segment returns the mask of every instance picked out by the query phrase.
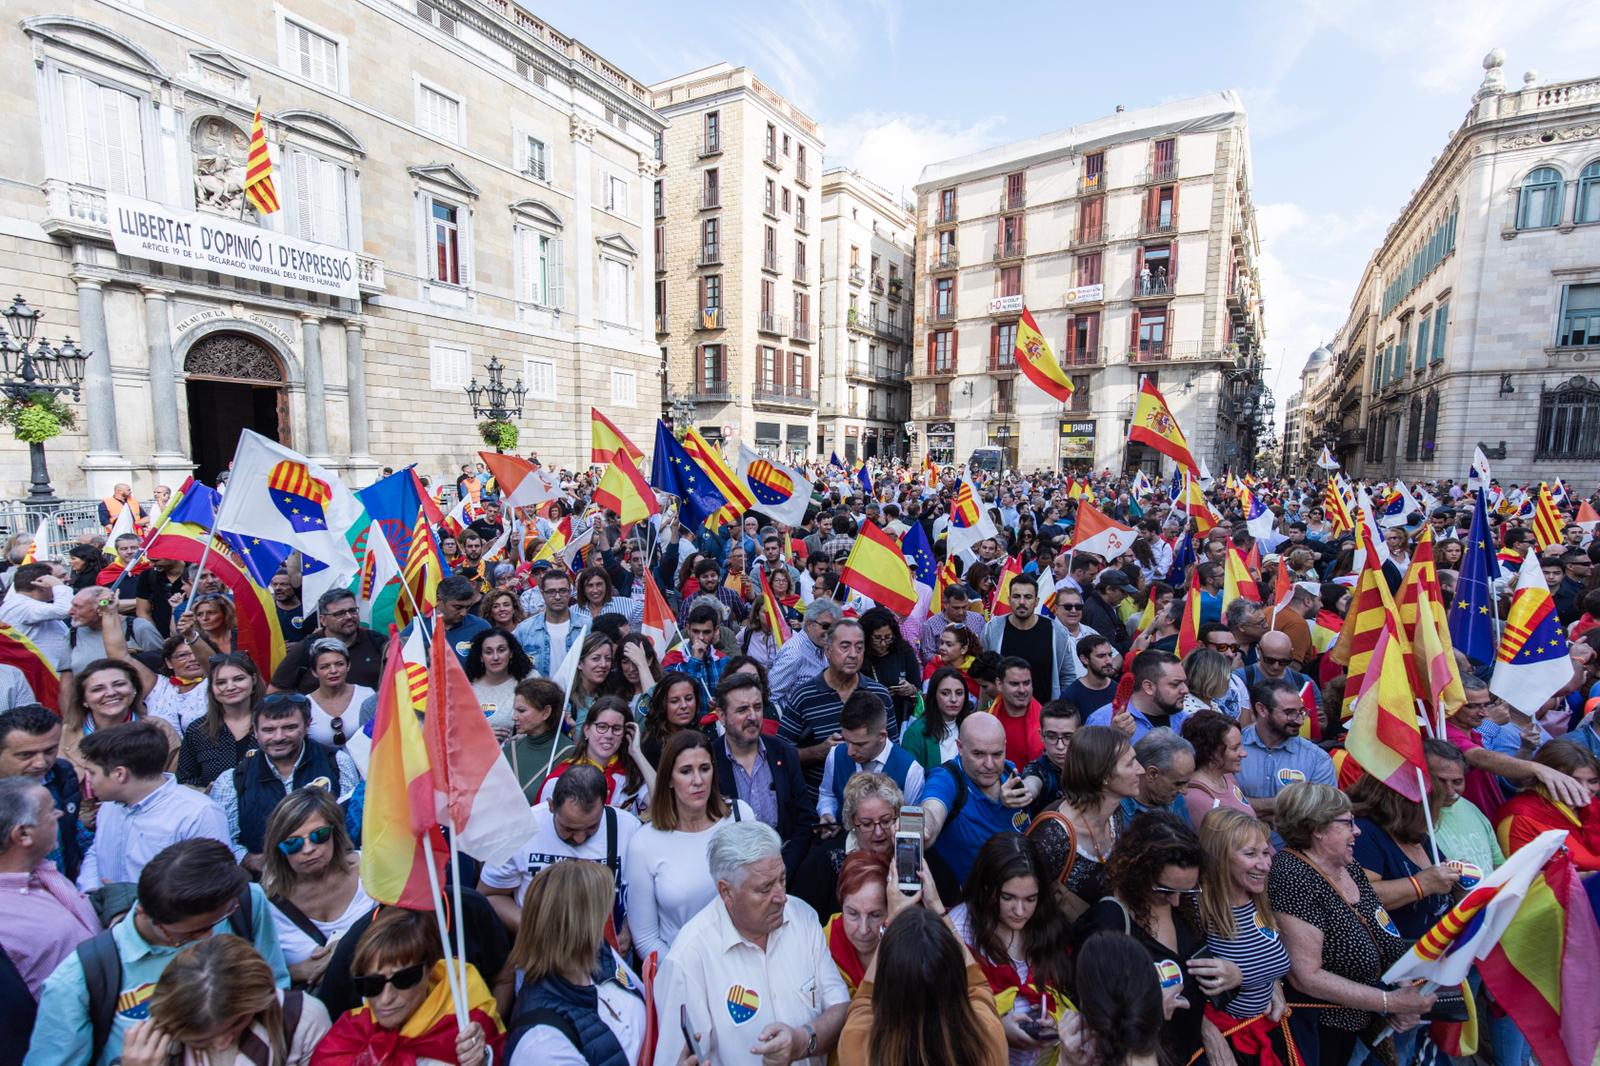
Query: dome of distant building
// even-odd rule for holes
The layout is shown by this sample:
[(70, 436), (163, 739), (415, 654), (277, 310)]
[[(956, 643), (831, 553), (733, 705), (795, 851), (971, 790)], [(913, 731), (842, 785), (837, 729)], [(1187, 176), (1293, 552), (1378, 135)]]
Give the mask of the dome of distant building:
[(1333, 354), (1325, 344), (1315, 349), (1309, 356), (1302, 373), (1303, 377), (1313, 373), (1332, 360)]

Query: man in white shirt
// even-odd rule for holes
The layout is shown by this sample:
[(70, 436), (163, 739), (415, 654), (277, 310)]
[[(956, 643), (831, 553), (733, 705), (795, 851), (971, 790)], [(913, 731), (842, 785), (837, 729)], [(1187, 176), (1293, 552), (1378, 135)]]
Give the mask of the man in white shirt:
[(727, 1066), (754, 1066), (771, 1061), (822, 1066), (838, 1041), (850, 995), (831, 958), (815, 910), (786, 893), (780, 838), (772, 828), (757, 822), (740, 822), (720, 828), (706, 851), (718, 896), (684, 926), (661, 966), (655, 987), (659, 1018), (667, 1019), (658, 1032), (655, 1061), (678, 1062), (685, 1043), (677, 1021), (684, 1009), (703, 1053), (701, 1061)]
[(148, 718), (98, 730), (83, 739), (80, 750), (93, 794), (101, 800), (95, 837), (78, 876), (78, 886), (86, 891), (115, 882), (136, 882), (145, 864), (171, 843), (202, 836), (231, 844), (226, 817), (221, 806), (204, 793), (178, 784), (173, 775), (163, 772), (170, 753), (167, 729)]
[(22, 565), (16, 569), (11, 589), (0, 606), (0, 621), (11, 625), (37, 645), (47, 661), (61, 668), (65, 667), (68, 654), (68, 619), (74, 592), (64, 581), (56, 564), (37, 562)]
[(825, 761), (822, 782), (818, 793), (817, 812), (821, 823), (836, 824), (843, 804), (843, 792), (848, 779), (857, 772), (874, 772), (888, 775), (901, 791), (907, 806), (920, 803), (924, 782), (924, 769), (907, 750), (888, 739), (887, 718), (882, 702), (871, 692), (858, 688), (844, 703), (840, 716), (841, 743), (835, 746)]

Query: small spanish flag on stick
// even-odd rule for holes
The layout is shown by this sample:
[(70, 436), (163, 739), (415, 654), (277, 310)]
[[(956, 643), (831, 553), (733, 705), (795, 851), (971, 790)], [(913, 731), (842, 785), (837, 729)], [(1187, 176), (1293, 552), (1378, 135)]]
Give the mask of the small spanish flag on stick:
[(281, 208), (272, 178), (272, 165), (263, 127), (259, 99), (253, 119), (247, 162), (245, 193), (251, 204), (262, 214), (276, 213)]

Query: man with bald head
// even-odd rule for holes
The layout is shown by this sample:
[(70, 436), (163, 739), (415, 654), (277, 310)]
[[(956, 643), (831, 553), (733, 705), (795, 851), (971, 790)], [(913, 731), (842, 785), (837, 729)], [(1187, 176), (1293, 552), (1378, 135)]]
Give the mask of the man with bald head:
[(980, 847), (997, 832), (1023, 832), (1029, 823), (1028, 809), (1029, 795), (1015, 766), (1005, 759), (1006, 735), (1003, 724), (992, 714), (981, 712), (968, 715), (958, 733), (958, 756), (934, 770), (927, 780), (922, 797), (927, 858), (943, 898), (955, 898), (944, 893), (964, 883)]
[(1235, 676), (1243, 681), (1247, 688), (1252, 688), (1263, 681), (1287, 680), (1300, 690), (1307, 684), (1311, 685), (1314, 704), (1320, 706), (1320, 692), (1314, 680), (1294, 669), (1294, 653), (1292, 639), (1285, 633), (1274, 630), (1263, 634), (1258, 644), (1256, 662), (1235, 672)]

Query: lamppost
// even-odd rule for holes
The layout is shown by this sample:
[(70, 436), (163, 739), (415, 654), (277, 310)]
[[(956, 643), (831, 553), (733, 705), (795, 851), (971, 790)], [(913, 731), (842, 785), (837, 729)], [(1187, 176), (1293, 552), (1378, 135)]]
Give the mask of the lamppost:
[[(14, 403), (25, 404), (41, 393), (52, 396), (70, 392), (75, 403), (80, 400), (80, 387), (87, 356), (69, 336), (56, 348), (43, 338), (34, 343), (37, 324), (44, 313), (30, 307), (19, 293), (3, 313), (10, 335), (0, 336), (0, 361), (4, 375), (0, 380), (0, 390)], [(51, 488), (42, 441), (29, 441), (31, 485), (26, 503), (37, 505), (52, 505), (59, 502)]]
[(692, 425), (697, 409), (695, 401), (688, 397), (681, 395), (671, 401), (670, 407), (673, 420), (673, 428), (677, 437), (681, 439)]
[[(507, 389), (502, 378), (504, 368), (493, 355), (487, 366), (488, 384), (483, 386), (473, 377), (465, 389), (472, 407), (475, 418), (491, 420), (496, 423), (505, 423), (521, 417), (523, 401), (527, 391), (519, 377), (514, 388)], [(496, 453), (504, 452), (498, 437), (495, 443)]]

